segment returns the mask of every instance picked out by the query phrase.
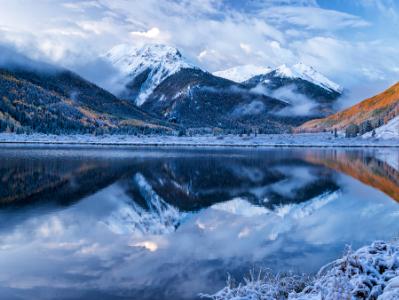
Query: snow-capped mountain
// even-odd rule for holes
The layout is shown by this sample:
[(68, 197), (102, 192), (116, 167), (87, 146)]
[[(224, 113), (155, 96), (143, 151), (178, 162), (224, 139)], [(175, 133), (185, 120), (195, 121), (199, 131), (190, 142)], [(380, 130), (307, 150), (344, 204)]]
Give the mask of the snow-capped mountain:
[(275, 69), (273, 75), (276, 77), (286, 78), (293, 79), (300, 79), (305, 80), (321, 87), (329, 90), (333, 92), (342, 93), (344, 89), (340, 85), (330, 80), (326, 77), (317, 71), (312, 67), (302, 63), (298, 63), (290, 67), (284, 64)]
[(145, 45), (144, 47), (140, 48), (133, 47), (129, 45), (124, 44), (113, 47), (104, 57), (111, 62), (121, 73), (121, 77), (120, 81), (124, 82), (129, 91), (122, 96), (125, 98), (134, 99), (137, 105), (140, 106), (145, 102), (147, 98), (156, 88), (160, 83), (170, 76), (185, 68), (196, 68), (185, 60), (179, 51), (175, 48), (166, 45), (156, 44)]
[(235, 82), (240, 83), (245, 81), (257, 75), (264, 74), (266, 74), (272, 71), (272, 68), (268, 67), (259, 66), (253, 65), (243, 65), (241, 66), (233, 67), (226, 70), (214, 72), (213, 75), (234, 81)]
[(274, 69), (269, 67), (250, 65), (237, 66), (226, 70), (214, 72), (213, 75), (228, 79), (239, 83), (247, 81), (256, 76), (264, 76), (270, 74), (277, 78), (298, 79), (304, 80), (328, 90), (339, 93), (343, 93), (343, 88), (338, 84), (332, 81), (314, 69), (314, 68), (303, 63), (298, 63), (291, 66), (284, 64)]
[(268, 73), (255, 76), (243, 83), (246, 86), (267, 94), (272, 97), (286, 101), (292, 105), (292, 109), (284, 113), (288, 114), (299, 114), (303, 116), (321, 117), (335, 112), (334, 108), (336, 100), (342, 95), (343, 89), (337, 84), (327, 78), (313, 68), (302, 63), (299, 63), (291, 66), (282, 65)]

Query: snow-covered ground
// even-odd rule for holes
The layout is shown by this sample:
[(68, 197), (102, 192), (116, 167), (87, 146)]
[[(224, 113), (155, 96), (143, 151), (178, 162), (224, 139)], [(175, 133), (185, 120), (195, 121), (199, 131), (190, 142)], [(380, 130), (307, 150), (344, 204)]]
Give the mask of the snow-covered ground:
[(309, 280), (307, 276), (286, 276), (266, 274), (266, 276), (252, 276), (241, 284), (234, 286), (230, 283), (216, 294), (203, 297), (218, 300), (244, 300), (253, 299), (264, 300), (281, 299), (294, 300), (308, 300), (367, 299), (390, 300), (399, 299), (399, 241), (389, 242), (376, 241), (369, 246), (364, 247), (354, 252), (350, 251), (341, 258), (321, 268), (319, 272), (313, 280)]
[(223, 147), (266, 147), (275, 146), (298, 147), (395, 147), (399, 147), (399, 137), (390, 139), (368, 138), (345, 138), (341, 136), (336, 138), (330, 133), (285, 134), (240, 136), (236, 135), (212, 136), (214, 135), (191, 136), (185, 136), (181, 137), (175, 136), (145, 135), (146, 136), (123, 135), (103, 135), (99, 136), (91, 135), (56, 135), (34, 134), (29, 135), (19, 134), (0, 133), (0, 143), (18, 143), (41, 144), (71, 144), (104, 145), (158, 146), (165, 146), (212, 147), (216, 146)]
[[(375, 131), (375, 138), (382, 139), (395, 139), (393, 138), (399, 139), (399, 116), (397, 116), (391, 120), (386, 124), (382, 126), (377, 128)], [(372, 136), (372, 132), (369, 132), (365, 134), (362, 136), (365, 138), (371, 138)]]

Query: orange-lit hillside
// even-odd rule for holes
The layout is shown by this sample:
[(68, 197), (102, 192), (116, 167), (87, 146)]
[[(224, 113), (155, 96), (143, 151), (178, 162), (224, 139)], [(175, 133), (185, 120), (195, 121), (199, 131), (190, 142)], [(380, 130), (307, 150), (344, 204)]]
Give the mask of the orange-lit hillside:
[(309, 121), (297, 128), (296, 132), (318, 132), (337, 128), (338, 130), (343, 129), (352, 123), (359, 125), (361, 123), (367, 120), (374, 121), (372, 120), (383, 119), (386, 123), (390, 117), (391, 118), (399, 114), (399, 83), (397, 83), (385, 91), (371, 98), (365, 100), (343, 111), (322, 119), (318, 119)]

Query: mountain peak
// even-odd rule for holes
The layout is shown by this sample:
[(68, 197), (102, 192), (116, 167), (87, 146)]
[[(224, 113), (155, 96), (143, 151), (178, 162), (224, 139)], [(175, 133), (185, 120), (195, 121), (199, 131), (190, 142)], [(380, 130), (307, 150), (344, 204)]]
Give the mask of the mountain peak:
[(189, 63), (185, 60), (179, 50), (171, 46), (160, 44), (147, 44), (140, 48), (125, 44), (121, 44), (112, 48), (105, 56), (109, 60), (122, 71), (129, 73), (133, 70), (141, 66), (143, 67), (157, 64), (161, 64), (170, 69), (181, 67), (191, 67)]
[(141, 87), (135, 100), (137, 105), (141, 105), (145, 102), (147, 98), (163, 80), (172, 75), (185, 68), (195, 68), (194, 66), (187, 62), (178, 49), (167, 45), (159, 44), (148, 44), (140, 48), (135, 47), (130, 45), (122, 44), (111, 49), (105, 56), (122, 74), (128, 81), (133, 80), (142, 74), (146, 74), (145, 79)]
[(284, 64), (275, 69), (275, 76), (294, 79), (296, 78), (308, 81), (325, 89), (336, 92), (341, 93), (343, 92), (343, 88), (339, 85), (329, 79), (317, 71), (312, 67), (305, 64), (300, 62), (290, 67)]

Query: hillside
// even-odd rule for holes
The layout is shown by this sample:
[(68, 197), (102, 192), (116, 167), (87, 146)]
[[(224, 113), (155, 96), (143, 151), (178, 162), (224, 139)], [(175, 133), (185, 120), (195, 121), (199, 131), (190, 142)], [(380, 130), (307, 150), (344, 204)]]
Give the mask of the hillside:
[(170, 130), (170, 125), (151, 116), (136, 107), (130, 101), (122, 101), (111, 94), (68, 70), (52, 68), (40, 69), (20, 66), (0, 67), (0, 131), (23, 132), (63, 133), (77, 133), (129, 132), (158, 131), (165, 131)]
[(371, 98), (365, 100), (349, 108), (325, 118), (309, 121), (297, 128), (297, 132), (318, 132), (335, 129), (341, 130), (346, 128), (350, 124), (361, 125), (363, 122), (370, 121), (373, 127), (378, 127), (386, 123), (397, 115), (399, 114), (399, 82), (383, 92)]

